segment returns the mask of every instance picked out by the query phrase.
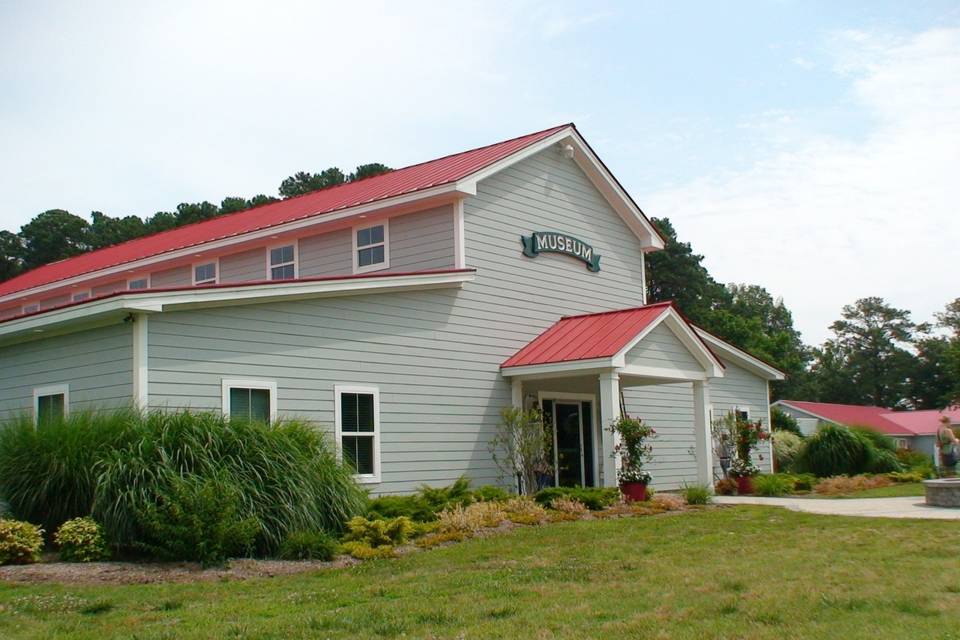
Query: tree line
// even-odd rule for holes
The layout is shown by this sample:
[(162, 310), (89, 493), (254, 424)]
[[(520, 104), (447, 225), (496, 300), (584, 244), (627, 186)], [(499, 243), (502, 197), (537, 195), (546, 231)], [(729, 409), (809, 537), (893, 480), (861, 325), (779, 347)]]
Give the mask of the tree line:
[(913, 322), (910, 312), (887, 304), (881, 297), (866, 297), (843, 307), (841, 317), (830, 325), (831, 337), (819, 346), (806, 346), (795, 328), (790, 310), (761, 286), (746, 284), (722, 284), (713, 279), (689, 243), (680, 241), (669, 219), (652, 219), (666, 239), (665, 250), (649, 254), (647, 271), (649, 302), (674, 300), (687, 317), (708, 331), (770, 363), (787, 374), (787, 381), (771, 383), (772, 400), (779, 398), (880, 406), (905, 409), (939, 409), (960, 402), (960, 297), (946, 304), (944, 311), (936, 314), (932, 322)]
[[(795, 328), (791, 311), (763, 287), (755, 284), (722, 284), (712, 277), (689, 243), (681, 241), (669, 219), (652, 219), (666, 240), (665, 250), (649, 254), (647, 274), (648, 300), (654, 302), (673, 300), (691, 321), (730, 343), (753, 354), (788, 374), (787, 381), (771, 383), (772, 397), (904, 408), (940, 408), (960, 401), (960, 297), (948, 303), (932, 322), (914, 323), (908, 310), (896, 309), (878, 297), (864, 298), (844, 307), (840, 318), (830, 326), (832, 337), (819, 346), (806, 346)], [(248, 198), (228, 196), (217, 205), (207, 201), (179, 204), (174, 211), (161, 211), (145, 218), (134, 215), (114, 218), (96, 210), (88, 220), (62, 209), (51, 209), (36, 216), (16, 233), (0, 230), (0, 281), (44, 264), (146, 235), (380, 174), (392, 170), (382, 163), (369, 163), (346, 175), (334, 166), (318, 173), (300, 171), (280, 182), (278, 197), (261, 194)]]
[(136, 215), (112, 217), (99, 211), (92, 212), (89, 220), (63, 209), (50, 209), (34, 217), (16, 233), (5, 230), (0, 231), (0, 282), (9, 279), (21, 273), (45, 264), (147, 235), (206, 220), (222, 215), (241, 211), (337, 185), (385, 173), (392, 169), (381, 163), (371, 163), (358, 166), (355, 171), (345, 175), (338, 167), (332, 167), (318, 173), (298, 172), (282, 181), (278, 189), (279, 197), (260, 194), (247, 198), (232, 196), (223, 198), (219, 205), (206, 201), (195, 203), (181, 203), (172, 211), (160, 211), (144, 218)]

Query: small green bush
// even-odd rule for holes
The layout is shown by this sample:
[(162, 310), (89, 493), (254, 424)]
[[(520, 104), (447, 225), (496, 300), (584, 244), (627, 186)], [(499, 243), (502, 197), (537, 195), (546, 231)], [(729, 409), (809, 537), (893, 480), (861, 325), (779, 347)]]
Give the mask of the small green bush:
[(709, 488), (704, 485), (685, 485), (681, 492), (687, 504), (692, 505), (704, 505), (708, 504), (713, 500)]
[(793, 483), (793, 491), (797, 492), (808, 491), (812, 491), (818, 480), (815, 475), (807, 473), (800, 474), (788, 474)]
[(930, 455), (910, 449), (898, 449), (896, 452), (897, 459), (905, 469), (913, 469), (918, 468), (923, 469), (933, 466), (933, 461)]
[(0, 565), (13, 564), (27, 564), (35, 562), (39, 559), (43, 544), (43, 530), (38, 526), (22, 521), (7, 519), (0, 519)]
[(759, 495), (769, 497), (782, 496), (791, 493), (794, 487), (794, 482), (791, 476), (783, 474), (763, 474), (753, 478), (753, 484), (754, 492)]
[(894, 452), (886, 449), (874, 449), (869, 465), (865, 471), (877, 474), (897, 472), (901, 471), (902, 467)]
[(469, 485), (469, 479), (465, 476), (460, 476), (453, 484), (447, 487), (435, 488), (428, 485), (422, 485), (418, 492), (418, 496), (422, 503), (428, 507), (434, 514), (457, 505), (467, 506), (474, 500)]
[(914, 483), (921, 482), (930, 477), (919, 471), (906, 471), (902, 472), (891, 472), (886, 475), (891, 480), (897, 483)]
[(60, 559), (69, 562), (89, 562), (108, 559), (110, 555), (100, 525), (90, 517), (70, 519), (61, 525), (54, 536), (54, 541), (59, 549)]
[(281, 559), (288, 560), (319, 560), (328, 561), (333, 559), (338, 551), (339, 545), (335, 539), (325, 532), (321, 531), (302, 531), (293, 532), (287, 536), (281, 545), (278, 554)]
[(507, 491), (501, 487), (493, 485), (486, 485), (478, 488), (473, 491), (472, 494), (475, 501), (485, 501), (489, 502), (494, 501), (504, 501), (509, 499), (513, 496)]
[(781, 430), (773, 432), (772, 437), (775, 468), (779, 471), (789, 471), (803, 448), (804, 441), (803, 438), (789, 431)]
[[(534, 500), (546, 507), (551, 507), (554, 499), (562, 497), (579, 501), (592, 511), (600, 511), (619, 501), (620, 497), (619, 489), (615, 488), (589, 487), (549, 487), (537, 493)], [(648, 494), (651, 492), (648, 487)]]
[(872, 461), (875, 450), (868, 438), (857, 434), (844, 426), (829, 424), (820, 428), (817, 433), (806, 439), (804, 446), (794, 465), (797, 470), (812, 473), (819, 477), (829, 477), (841, 475), (856, 475), (863, 472)]
[(390, 519), (403, 516), (417, 522), (428, 522), (436, 519), (436, 515), (430, 506), (420, 499), (419, 495), (387, 495), (370, 500), (367, 506), (366, 516), (371, 519)]
[(384, 546), (394, 546), (406, 543), (414, 531), (414, 526), (408, 517), (402, 516), (388, 520), (379, 519), (373, 520), (358, 516), (347, 522), (347, 531), (343, 538), (344, 542), (356, 542), (368, 545), (374, 548)]
[(190, 476), (185, 478), (173, 478), (169, 480), (169, 487), (160, 494), (158, 503), (145, 505), (137, 517), (144, 534), (144, 540), (136, 546), (163, 559), (198, 561), (204, 566), (220, 565), (229, 558), (250, 554), (259, 530), (256, 518), (240, 516), (240, 496), (237, 487), (219, 478), (204, 478)]
[(771, 422), (773, 431), (788, 432), (800, 437), (803, 435), (796, 419), (785, 412), (777, 406), (771, 407)]
[(500, 487), (486, 486), (471, 492), (469, 486), (469, 481), (465, 476), (461, 476), (449, 487), (432, 487), (428, 485), (422, 485), (416, 494), (400, 496), (390, 495), (368, 500), (366, 514), (369, 519), (390, 519), (404, 516), (415, 522), (435, 522), (440, 512), (458, 506), (465, 507), (477, 500), (503, 500), (511, 497)]

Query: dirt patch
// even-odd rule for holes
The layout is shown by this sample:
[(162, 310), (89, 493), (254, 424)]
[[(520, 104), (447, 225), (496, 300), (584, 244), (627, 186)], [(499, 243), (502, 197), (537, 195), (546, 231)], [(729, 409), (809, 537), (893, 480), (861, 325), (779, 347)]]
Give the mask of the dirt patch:
[(58, 583), (68, 585), (112, 585), (166, 583), (183, 583), (260, 578), (297, 574), (349, 566), (359, 562), (349, 557), (343, 556), (329, 562), (317, 561), (295, 561), (243, 559), (231, 561), (224, 567), (203, 569), (198, 563), (147, 563), (113, 562), (74, 563), (54, 562), (0, 567), (0, 581), (16, 584)]

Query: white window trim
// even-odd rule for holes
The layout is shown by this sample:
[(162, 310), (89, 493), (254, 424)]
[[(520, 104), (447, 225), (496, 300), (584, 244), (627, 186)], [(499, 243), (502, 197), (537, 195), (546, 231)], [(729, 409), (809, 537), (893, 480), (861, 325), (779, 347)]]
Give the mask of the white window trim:
[[(126, 290), (141, 291), (146, 290), (151, 288), (151, 278), (149, 274), (141, 276), (126, 279)], [(146, 287), (141, 289), (131, 289), (131, 283), (140, 280), (146, 280)]]
[(70, 410), (69, 384), (59, 384), (33, 388), (33, 419), (34, 425), (37, 425), (39, 410), (39, 398), (45, 396), (62, 394), (64, 398), (64, 417), (69, 416)]
[(240, 379), (222, 379), (222, 412), (225, 418), (229, 418), (231, 414), (230, 399), (230, 390), (234, 388), (257, 389), (264, 389), (269, 391), (270, 403), (270, 413), (269, 420), (274, 423), (277, 419), (277, 385), (275, 381)]
[[(374, 404), (373, 461), (374, 474), (355, 474), (354, 478), (358, 483), (369, 484), (381, 482), (381, 464), (380, 441), (381, 424), (380, 419), (380, 399), (379, 388), (374, 386), (340, 385), (334, 385), (335, 431), (335, 436), (338, 459), (342, 461), (342, 437), (343, 433), (341, 427), (341, 395), (345, 393), (368, 394), (373, 395)], [(348, 435), (355, 435), (353, 431)]]
[[(389, 219), (384, 219), (372, 222), (366, 222), (352, 227), (352, 259), (353, 273), (358, 274), (388, 269), (390, 266), (390, 244)], [(382, 225), (384, 228), (384, 239), (383, 243), (384, 251), (384, 262), (361, 267), (358, 263), (358, 254), (360, 247), (358, 247), (357, 236), (358, 231)], [(374, 244), (366, 245), (364, 248), (379, 246), (379, 242)]]
[(750, 407), (734, 406), (733, 409), (735, 417), (739, 413), (746, 413), (746, 420), (751, 422), (752, 418)]
[[(291, 263), (282, 263), (275, 265), (271, 265), (271, 254), (272, 250), (293, 245), (293, 257), (294, 279), (299, 278), (299, 240), (297, 239), (291, 241), (267, 246), (265, 259), (266, 267), (266, 281), (274, 281), (272, 278), (272, 268), (276, 267), (285, 266)], [(218, 267), (218, 279), (219, 277), (219, 265)], [(276, 280), (281, 282), (283, 280)]]
[[(191, 280), (193, 285), (195, 286), (199, 284), (205, 285), (212, 284), (218, 284), (220, 280), (220, 271), (219, 256), (211, 260), (201, 261), (191, 264)], [(213, 280), (196, 281), (196, 267), (207, 265), (213, 263), (215, 272)]]
[[(93, 297), (92, 290), (88, 289), (86, 290), (82, 290), (73, 292), (71, 296), (71, 302), (77, 302), (89, 300)], [(82, 295), (86, 293), (86, 297), (79, 300), (76, 299), (78, 295)]]

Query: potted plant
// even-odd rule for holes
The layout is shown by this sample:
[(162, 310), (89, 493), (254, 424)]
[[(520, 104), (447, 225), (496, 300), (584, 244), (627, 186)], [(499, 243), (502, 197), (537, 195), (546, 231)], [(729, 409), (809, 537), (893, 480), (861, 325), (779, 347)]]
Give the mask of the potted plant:
[(767, 440), (770, 436), (769, 432), (764, 427), (761, 421), (752, 422), (743, 417), (737, 416), (735, 421), (734, 432), (736, 451), (737, 457), (730, 466), (730, 476), (736, 479), (738, 486), (738, 494), (749, 494), (753, 492), (753, 485), (752, 478), (759, 474), (759, 470), (753, 463), (751, 457), (753, 448), (762, 441)]
[(647, 497), (647, 489), (651, 476), (642, 466), (651, 459), (652, 446), (646, 441), (655, 436), (655, 430), (644, 423), (641, 419), (629, 416), (623, 416), (611, 423), (610, 432), (619, 436), (619, 440), (615, 446), (613, 455), (620, 458), (620, 466), (618, 472), (618, 481), (621, 492), (627, 501), (645, 501)]

